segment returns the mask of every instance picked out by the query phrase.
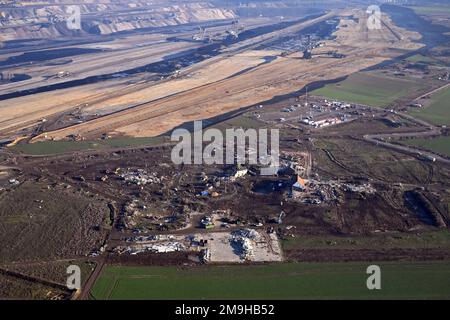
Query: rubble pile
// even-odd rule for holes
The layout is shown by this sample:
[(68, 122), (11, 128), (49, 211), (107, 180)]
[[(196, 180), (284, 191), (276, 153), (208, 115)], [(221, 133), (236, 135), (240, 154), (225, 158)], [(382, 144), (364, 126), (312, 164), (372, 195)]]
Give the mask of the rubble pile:
[(136, 226), (136, 222), (134, 219), (143, 215), (140, 210), (137, 210), (140, 208), (145, 210), (145, 206), (141, 205), (140, 204), (138, 200), (134, 200), (125, 205), (124, 212), (124, 218), (125, 227), (130, 228), (134, 227)]
[(297, 174), (301, 176), (306, 176), (308, 173), (308, 167), (310, 166), (309, 162), (310, 160), (310, 156), (308, 153), (304, 152), (288, 152), (286, 151), (282, 153), (282, 155), (281, 164), (285, 164), (285, 166), (292, 169)]
[(305, 204), (314, 204), (318, 205), (322, 203), (338, 202), (341, 197), (340, 187), (338, 183), (333, 181), (323, 182), (318, 181), (314, 180), (307, 180), (305, 184), (300, 188), (293, 189), (292, 196), (295, 199), (300, 201)]
[(119, 246), (113, 250), (119, 254), (127, 253), (131, 255), (136, 255), (140, 253), (146, 252), (159, 253), (164, 253), (180, 251), (186, 251), (186, 246), (179, 242), (164, 242), (160, 243), (154, 243), (138, 244), (131, 246)]
[(372, 185), (368, 184), (359, 185), (349, 184), (343, 184), (343, 186), (344, 190), (348, 192), (361, 193), (372, 194), (376, 192), (376, 190)]
[(165, 208), (158, 206), (152, 206), (150, 201), (141, 201), (136, 199), (126, 203), (121, 214), (122, 228), (131, 229), (133, 233), (140, 233), (155, 230), (163, 231), (164, 230), (185, 228), (190, 222), (189, 215), (176, 214), (172, 212), (165, 211)]
[(343, 183), (331, 180), (329, 181), (319, 181), (311, 179), (309, 180), (305, 180), (305, 184), (301, 186), (294, 185), (292, 193), (292, 198), (305, 204), (313, 204), (318, 205), (324, 203), (340, 203), (344, 196), (344, 192), (348, 192), (366, 194), (373, 194), (377, 191), (372, 185), (368, 184), (357, 185), (349, 183)]
[(260, 237), (259, 233), (252, 229), (243, 229), (232, 232), (230, 241), (232, 246), (238, 251), (239, 255), (242, 260), (250, 260), (254, 254), (254, 244), (258, 241)]
[(141, 169), (136, 169), (134, 170), (128, 170), (124, 172), (120, 172), (118, 173), (119, 177), (126, 181), (127, 183), (132, 184), (141, 185), (145, 185), (151, 183), (160, 183), (162, 179), (158, 177), (156, 173), (147, 173), (145, 170)]

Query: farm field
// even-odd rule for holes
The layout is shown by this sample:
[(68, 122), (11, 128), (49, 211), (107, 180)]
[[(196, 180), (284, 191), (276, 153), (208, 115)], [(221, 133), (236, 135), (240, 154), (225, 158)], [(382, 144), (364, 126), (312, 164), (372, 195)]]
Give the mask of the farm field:
[(173, 267), (138, 267), (112, 266), (106, 267), (102, 275), (93, 287), (92, 294), (95, 299), (334, 299), (338, 298), (369, 299), (426, 299), (437, 298), (450, 299), (450, 264), (446, 261), (438, 262), (412, 262), (378, 263), (382, 271), (382, 290), (369, 291), (366, 286), (366, 268), (372, 263), (291, 263), (255, 266), (212, 266), (204, 268), (192, 268), (180, 269)]
[(306, 236), (298, 236), (294, 238), (289, 238), (281, 242), (284, 250), (299, 248), (304, 249), (329, 249), (331, 243), (334, 249), (373, 249), (382, 248), (386, 249), (391, 248), (446, 248), (450, 249), (450, 233), (445, 230), (443, 231), (435, 231), (416, 233), (412, 233), (400, 235), (394, 233), (390, 234), (378, 234), (370, 236), (352, 236), (348, 237), (338, 236), (314, 236), (310, 235)]
[[(76, 260), (64, 260), (60, 261), (40, 261), (21, 264), (0, 265), (0, 297), (10, 299), (41, 299), (45, 300), (52, 299), (68, 299), (72, 292), (65, 287), (67, 276), (67, 267), (74, 264), (80, 267), (81, 271), (81, 282), (85, 283), (93, 269), (94, 264), (91, 262)], [(7, 272), (12, 272), (12, 274), (7, 274)]]
[(399, 79), (366, 73), (356, 73), (351, 75), (346, 79), (340, 82), (326, 85), (322, 88), (313, 91), (312, 93), (319, 96), (323, 96), (332, 99), (337, 99), (345, 101), (369, 105), (376, 107), (386, 107), (398, 100), (408, 96), (418, 90), (422, 86), (418, 82), (411, 80)]
[(450, 86), (438, 92), (432, 96), (430, 104), (424, 108), (420, 110), (416, 110), (410, 113), (414, 116), (437, 125), (450, 125), (450, 107), (448, 101), (450, 101)]
[(64, 258), (87, 254), (100, 246), (104, 238), (105, 231), (93, 227), (101, 225), (109, 213), (106, 203), (81, 192), (69, 189), (61, 185), (56, 185), (51, 182), (47, 183), (33, 183), (28, 181), (21, 184), (11, 191), (0, 194), (0, 238), (2, 245), (0, 252), (2, 264), (20, 261), (34, 261)]
[[(400, 182), (405, 183), (417, 183), (424, 184), (429, 178), (429, 167), (425, 163), (414, 161), (412, 157), (380, 148), (375, 148), (364, 142), (341, 139), (319, 139), (314, 143), (318, 149), (314, 154), (314, 159), (321, 171), (333, 173), (332, 178), (348, 176), (358, 174), (365, 174), (376, 180), (383, 181), (390, 183)], [(333, 161), (326, 153), (334, 157)], [(386, 167), (386, 163), (391, 164)]]
[(166, 140), (162, 135), (158, 137), (140, 138), (115, 138), (106, 140), (80, 141), (43, 141), (31, 144), (18, 144), (11, 149), (29, 155), (53, 155), (86, 150), (99, 150), (111, 148), (118, 148), (140, 146), (144, 146), (162, 143)]
[[(103, 140), (73, 141), (41, 141), (30, 144), (19, 144), (11, 147), (11, 150), (28, 155), (42, 156), (47, 155), (54, 155), (89, 150), (105, 150), (113, 148), (121, 148), (147, 146), (151, 146), (171, 141), (169, 135), (160, 135), (162, 136), (150, 137), (119, 137)], [(246, 116), (240, 115), (229, 119), (225, 118), (223, 121), (219, 121), (211, 127), (213, 127), (222, 130), (229, 128), (239, 127), (246, 128), (259, 128), (262, 124), (256, 120)]]
[(444, 64), (440, 61), (431, 57), (422, 55), (420, 54), (416, 54), (405, 59), (406, 61), (416, 63), (421, 63), (431, 65), (435, 65), (440, 66)]
[(444, 137), (437, 137), (430, 139), (425, 139), (421, 138), (411, 139), (403, 142), (403, 144), (415, 146), (423, 148), (440, 154), (450, 156), (450, 137), (446, 136), (442, 136)]
[(433, 14), (446, 14), (450, 13), (450, 6), (446, 5), (441, 5), (437, 6), (411, 6), (411, 7), (416, 13), (421, 14), (426, 14), (424, 15)]
[(13, 299), (18, 297), (28, 299), (60, 299), (65, 298), (66, 300), (69, 296), (69, 293), (63, 290), (56, 288), (48, 287), (42, 284), (37, 283), (33, 282), (27, 280), (14, 277), (0, 273), (0, 295), (2, 299), (9, 298)]

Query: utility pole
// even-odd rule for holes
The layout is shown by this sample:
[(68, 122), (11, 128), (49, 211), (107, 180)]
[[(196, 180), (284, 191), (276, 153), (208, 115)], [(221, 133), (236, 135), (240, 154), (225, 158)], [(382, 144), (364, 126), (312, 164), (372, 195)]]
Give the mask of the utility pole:
[(306, 99), (305, 106), (308, 106), (308, 86), (306, 86)]

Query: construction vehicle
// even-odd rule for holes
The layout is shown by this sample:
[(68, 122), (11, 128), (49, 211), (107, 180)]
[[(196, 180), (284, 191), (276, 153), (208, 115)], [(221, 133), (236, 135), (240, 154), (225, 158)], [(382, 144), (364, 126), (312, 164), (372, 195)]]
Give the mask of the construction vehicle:
[(25, 140), (28, 137), (24, 136), (20, 136), (20, 137), (15, 138), (13, 141), (6, 145), (8, 147), (12, 147), (16, 145), (21, 141)]
[(194, 35), (192, 38), (194, 41), (199, 41), (204, 42), (205, 40), (206, 32), (206, 28), (204, 28), (200, 26), (199, 27), (199, 33)]
[(282, 220), (286, 215), (284, 211), (281, 211), (281, 212), (277, 220), (278, 225), (279, 224), (282, 224)]
[(232, 23), (231, 25), (231, 29), (226, 31), (227, 35), (227, 39), (236, 39), (238, 38), (240, 33), (245, 29), (243, 26), (239, 26), (239, 20), (235, 19)]

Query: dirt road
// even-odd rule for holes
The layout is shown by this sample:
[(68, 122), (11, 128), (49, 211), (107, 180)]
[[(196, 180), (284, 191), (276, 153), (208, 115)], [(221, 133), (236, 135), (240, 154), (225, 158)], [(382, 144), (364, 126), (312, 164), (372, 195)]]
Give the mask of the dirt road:
[(99, 258), (94, 261), (96, 262), (96, 266), (94, 270), (90, 275), (88, 279), (84, 284), (79, 295), (78, 295), (76, 299), (79, 300), (89, 300), (91, 297), (90, 293), (92, 288), (95, 283), (95, 282), (100, 275), (106, 262), (106, 254), (101, 255), (103, 256), (97, 257)]

